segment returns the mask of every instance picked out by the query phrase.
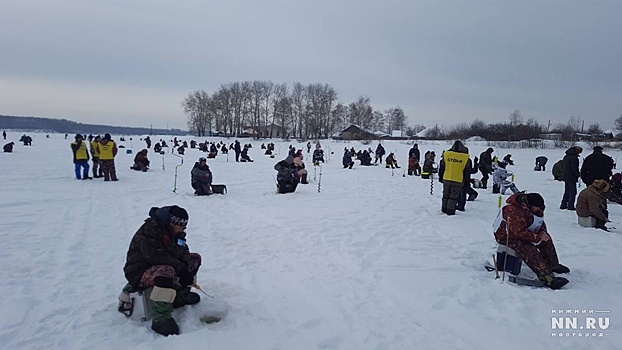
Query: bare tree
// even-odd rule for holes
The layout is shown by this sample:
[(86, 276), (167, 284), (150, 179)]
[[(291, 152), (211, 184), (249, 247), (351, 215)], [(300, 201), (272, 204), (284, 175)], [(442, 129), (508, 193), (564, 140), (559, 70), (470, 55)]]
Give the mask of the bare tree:
[(523, 123), (523, 118), (519, 110), (515, 110), (510, 114), (509, 119), (512, 127), (513, 126), (514, 127)]
[(588, 126), (587, 133), (591, 135), (598, 135), (603, 133), (603, 132), (599, 124), (600, 123), (593, 123)]
[(366, 96), (359, 96), (356, 102), (351, 103), (348, 109), (350, 122), (359, 126), (365, 129), (369, 129), (371, 125), (373, 113), (372, 114), (373, 110), (370, 104), (370, 98)]

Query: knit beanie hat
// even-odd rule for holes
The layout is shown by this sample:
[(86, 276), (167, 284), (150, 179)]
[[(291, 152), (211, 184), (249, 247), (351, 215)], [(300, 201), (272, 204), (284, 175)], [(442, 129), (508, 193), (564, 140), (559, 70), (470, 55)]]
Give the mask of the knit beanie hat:
[(187, 211), (183, 208), (179, 207), (175, 205), (171, 207), (169, 214), (169, 221), (170, 223), (182, 226), (186, 226), (188, 222), (189, 217)]
[(526, 195), (527, 203), (531, 206), (539, 207), (541, 208), (545, 208), (544, 200), (542, 196), (540, 194), (536, 193), (529, 193)]

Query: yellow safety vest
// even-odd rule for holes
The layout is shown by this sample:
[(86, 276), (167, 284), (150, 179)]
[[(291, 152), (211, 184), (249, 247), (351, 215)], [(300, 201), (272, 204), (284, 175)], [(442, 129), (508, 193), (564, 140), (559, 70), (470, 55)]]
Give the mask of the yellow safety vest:
[(99, 148), (99, 142), (97, 141), (92, 141), (90, 142), (91, 148), (91, 152), (93, 157), (99, 157), (100, 153)]
[[(74, 158), (77, 160), (88, 160), (88, 154), (86, 146), (87, 145), (83, 142), (82, 142), (77, 150), (74, 155)], [(77, 145), (77, 143), (73, 141), (72, 145)]]
[(113, 149), (115, 145), (114, 141), (109, 141), (105, 144), (100, 142), (99, 148), (100, 152), (99, 160), (113, 160), (114, 158)]
[(443, 175), (443, 180), (452, 181), (462, 183), (464, 178), (463, 173), (468, 161), (469, 157), (468, 153), (460, 153), (452, 151), (445, 151), (443, 155), (443, 159), (445, 164), (445, 169)]

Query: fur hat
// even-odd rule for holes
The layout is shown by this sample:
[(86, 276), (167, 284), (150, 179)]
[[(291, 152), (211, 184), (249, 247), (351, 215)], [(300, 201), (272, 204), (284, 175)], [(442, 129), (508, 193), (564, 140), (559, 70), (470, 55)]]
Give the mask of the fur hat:
[(610, 187), (607, 181), (598, 179), (596, 180), (594, 180), (591, 186), (598, 191), (602, 193), (605, 193), (609, 191)]
[(108, 133), (106, 133), (103, 138), (103, 139), (107, 140), (111, 140), (111, 135)]
[(185, 209), (175, 205), (171, 207), (169, 214), (169, 222), (173, 224), (184, 226), (186, 226), (188, 222), (189, 217), (187, 212)]
[(593, 151), (600, 152), (604, 151), (603, 150), (603, 147), (599, 146), (595, 146), (594, 148), (593, 146)]
[(542, 196), (540, 194), (536, 193), (527, 193), (526, 196), (527, 203), (531, 206), (533, 206), (543, 208), (545, 207), (544, 200)]
[(75, 137), (76, 142), (78, 140), (82, 140), (83, 138), (84, 137), (80, 134), (76, 134)]

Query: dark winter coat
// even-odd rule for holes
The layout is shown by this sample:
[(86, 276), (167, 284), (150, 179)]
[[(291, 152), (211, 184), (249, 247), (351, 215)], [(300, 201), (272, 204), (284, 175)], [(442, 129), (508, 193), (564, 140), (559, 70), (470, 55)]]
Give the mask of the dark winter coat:
[(375, 152), (376, 156), (379, 157), (383, 156), (385, 154), (385, 150), (383, 146), (380, 144), (378, 144), (378, 145)]
[(562, 171), (563, 169), (562, 178), (563, 181), (572, 182), (577, 182), (580, 176), (579, 165), (579, 158), (578, 154), (576, 147), (573, 146), (566, 151), (563, 159), (562, 160)]
[(162, 208), (152, 207), (149, 213), (149, 216), (135, 234), (130, 244), (124, 269), (125, 277), (132, 286), (139, 286), (142, 275), (149, 267), (156, 265), (165, 265), (173, 267), (178, 275), (182, 272), (188, 269), (189, 256), (190, 252), (185, 242), (185, 233), (175, 236), (170, 229), (168, 220), (171, 207), (167, 206)]
[(134, 159), (134, 163), (137, 165), (143, 164), (145, 167), (149, 166), (150, 162), (147, 157), (148, 150), (144, 149), (139, 152), (136, 155)]
[(492, 163), (492, 156), (493, 150), (492, 148), (488, 148), (488, 149), (480, 154), (479, 161), (479, 169), (482, 173), (489, 174), (493, 172)]
[(582, 181), (588, 186), (591, 185), (594, 180), (598, 179), (607, 180), (611, 177), (614, 161), (610, 156), (604, 154), (599, 150), (595, 150), (594, 152), (586, 157), (583, 162), (580, 173)]
[(9, 153), (11, 153), (13, 149), (14, 142), (12, 142), (5, 144), (3, 147), (3, 151)]
[(199, 162), (195, 162), (193, 169), (191, 171), (191, 183), (199, 183), (210, 186), (212, 182), (212, 173), (208, 165), (206, 164), (202, 167)]
[(239, 154), (241, 151), (241, 147), (239, 142), (237, 141), (235, 141), (234, 148), (235, 153)]
[(435, 162), (435, 154), (432, 152), (430, 152), (426, 154), (423, 166), (422, 171), (426, 173), (430, 173), (435, 172), (434, 164)]
[(415, 157), (417, 162), (420, 160), (420, 151), (417, 146), (412, 146), (414, 147), (409, 150), (409, 158), (414, 156)]
[(294, 163), (294, 160), (292, 156), (288, 156), (287, 158), (275, 164), (274, 168), (277, 172), (277, 181), (293, 181), (298, 178), (297, 173), (297, 168)]
[(345, 151), (343, 156), (342, 161), (343, 166), (350, 166), (350, 165), (352, 162), (352, 156), (350, 152), (351, 151)]

